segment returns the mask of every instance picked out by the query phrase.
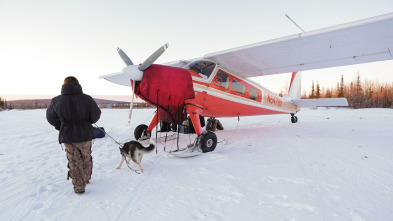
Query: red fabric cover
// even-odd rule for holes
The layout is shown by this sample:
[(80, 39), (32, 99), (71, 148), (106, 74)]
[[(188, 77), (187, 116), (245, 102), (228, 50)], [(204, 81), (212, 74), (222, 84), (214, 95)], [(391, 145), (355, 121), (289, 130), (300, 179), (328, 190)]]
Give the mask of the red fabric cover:
[[(149, 103), (159, 107), (159, 112), (160, 120), (166, 122), (179, 124), (186, 119), (187, 115), (186, 111), (183, 112), (185, 100), (194, 98), (194, 93), (191, 75), (187, 70), (180, 68), (152, 64), (149, 68), (144, 71), (143, 77), (136, 91), (136, 94)], [(158, 93), (158, 103), (157, 100), (157, 91)]]

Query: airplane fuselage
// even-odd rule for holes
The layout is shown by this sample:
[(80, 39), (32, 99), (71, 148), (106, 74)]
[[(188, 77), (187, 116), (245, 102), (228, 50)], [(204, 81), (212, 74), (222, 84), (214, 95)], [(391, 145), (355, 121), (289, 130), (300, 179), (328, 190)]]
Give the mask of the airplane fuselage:
[(185, 104), (192, 104), (192, 105), (199, 115), (207, 117), (227, 117), (248, 116), (257, 115), (280, 114), (284, 114), (297, 113), (300, 109), (296, 106), (258, 84), (248, 79), (246, 79), (223, 68), (218, 65), (216, 65), (209, 76), (204, 75), (195, 71), (195, 70), (199, 70), (190, 66), (186, 67), (192, 76), (195, 98), (187, 100)]

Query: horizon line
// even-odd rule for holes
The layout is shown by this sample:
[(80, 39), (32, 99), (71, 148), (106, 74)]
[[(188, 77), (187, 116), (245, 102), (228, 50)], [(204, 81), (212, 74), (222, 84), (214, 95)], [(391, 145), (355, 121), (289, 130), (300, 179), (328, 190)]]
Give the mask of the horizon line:
[[(51, 99), (54, 97), (58, 96), (59, 94), (56, 95), (52, 94), (0, 94), (1, 99), (5, 99), (8, 101), (21, 100), (25, 100), (44, 99)], [(130, 102), (132, 96), (130, 95), (100, 95), (88, 94), (92, 97), (98, 99), (102, 99), (118, 101), (125, 101)]]

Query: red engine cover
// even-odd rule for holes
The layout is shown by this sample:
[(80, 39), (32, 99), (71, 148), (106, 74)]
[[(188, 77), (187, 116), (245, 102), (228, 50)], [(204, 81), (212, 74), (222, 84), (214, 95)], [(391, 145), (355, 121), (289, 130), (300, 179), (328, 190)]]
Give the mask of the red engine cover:
[(138, 88), (136, 88), (136, 94), (141, 97), (145, 101), (158, 107), (160, 119), (162, 121), (179, 124), (186, 119), (187, 114), (184, 110), (185, 100), (194, 98), (194, 93), (192, 79), (190, 73), (185, 69), (152, 64), (149, 68), (145, 70), (141, 81)]

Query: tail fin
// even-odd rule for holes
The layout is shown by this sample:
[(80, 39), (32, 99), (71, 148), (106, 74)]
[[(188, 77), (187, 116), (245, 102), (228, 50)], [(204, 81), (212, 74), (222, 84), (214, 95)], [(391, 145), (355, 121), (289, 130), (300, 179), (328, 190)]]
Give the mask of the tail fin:
[(300, 72), (293, 72), (292, 74), (291, 81), (289, 89), (289, 91), (288, 95), (283, 98), (289, 101), (300, 99), (301, 97), (301, 79), (302, 73)]

